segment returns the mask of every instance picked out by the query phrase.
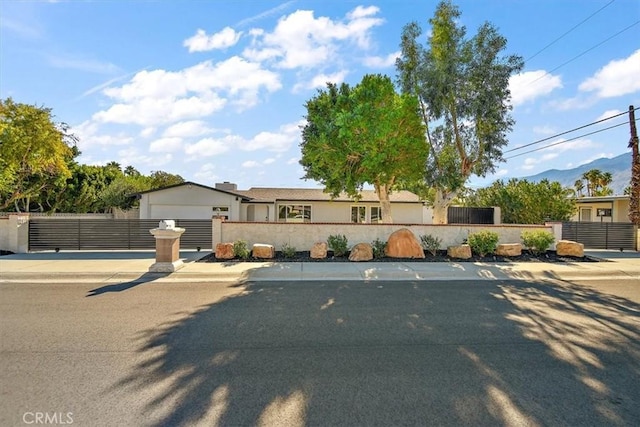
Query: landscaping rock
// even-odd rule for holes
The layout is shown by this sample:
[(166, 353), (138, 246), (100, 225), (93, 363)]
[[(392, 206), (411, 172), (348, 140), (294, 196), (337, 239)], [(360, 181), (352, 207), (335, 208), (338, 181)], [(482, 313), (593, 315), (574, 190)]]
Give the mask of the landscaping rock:
[(471, 247), (467, 244), (456, 246), (449, 246), (447, 249), (447, 255), (452, 258), (463, 259), (470, 259), (472, 256)]
[(215, 257), (218, 259), (234, 259), (233, 243), (218, 243), (217, 245), (216, 243), (215, 253)]
[(325, 242), (315, 242), (310, 251), (310, 258), (315, 259), (323, 259), (327, 257), (327, 243)]
[(509, 244), (499, 244), (496, 249), (496, 255), (503, 256), (512, 257), (521, 256), (522, 252), (522, 245), (519, 243), (513, 243)]
[(259, 243), (253, 245), (252, 250), (252, 257), (260, 259), (270, 259), (275, 257), (275, 249), (273, 245), (267, 244), (257, 244)]
[(393, 258), (425, 258), (424, 252), (419, 241), (413, 233), (413, 232), (405, 227), (394, 232), (389, 236), (385, 250), (385, 256)]
[(373, 250), (371, 245), (367, 243), (357, 243), (351, 250), (349, 257), (349, 261), (359, 262), (360, 261), (369, 261), (373, 259)]
[(565, 240), (559, 240), (556, 245), (556, 249), (557, 255), (562, 256), (584, 257), (584, 245), (573, 241)]

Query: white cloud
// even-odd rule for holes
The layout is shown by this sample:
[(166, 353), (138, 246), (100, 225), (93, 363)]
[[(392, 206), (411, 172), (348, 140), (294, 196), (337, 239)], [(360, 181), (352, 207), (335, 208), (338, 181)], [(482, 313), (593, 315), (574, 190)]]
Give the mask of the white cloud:
[(47, 53), (45, 57), (50, 65), (56, 68), (67, 69), (71, 69), (100, 74), (112, 74), (121, 72), (120, 68), (114, 64), (93, 59), (74, 57), (63, 55), (55, 55)]
[(385, 68), (393, 66), (401, 53), (400, 51), (396, 51), (384, 57), (378, 56), (369, 56), (365, 57), (363, 63), (367, 66), (373, 68)]
[(535, 126), (532, 131), (536, 134), (543, 135), (552, 135), (557, 132), (556, 131), (555, 129), (549, 126), (545, 125), (541, 126)]
[(178, 137), (166, 137), (153, 141), (149, 146), (149, 152), (174, 152), (178, 150), (182, 147), (182, 139)]
[(244, 19), (238, 22), (236, 26), (240, 27), (248, 24), (262, 19), (273, 15), (283, 11), (291, 5), (297, 1), (295, 0), (290, 0), (266, 11), (262, 12), (258, 14)]
[(640, 49), (624, 59), (611, 61), (593, 75), (580, 84), (579, 89), (581, 91), (590, 92), (595, 91), (598, 98), (609, 98), (634, 93), (640, 90), (640, 59)]
[(335, 21), (327, 17), (314, 17), (313, 11), (307, 10), (299, 10), (279, 20), (273, 32), (252, 32), (253, 40), (252, 47), (245, 49), (243, 56), (256, 61), (275, 60), (277, 66), (289, 69), (301, 67), (312, 67), (330, 62), (334, 57), (339, 47), (335, 42), (342, 41), (352, 42), (361, 49), (368, 49), (370, 44), (370, 30), (374, 27), (382, 24), (383, 20), (374, 16), (380, 11), (376, 6), (365, 8), (358, 6), (341, 21)]
[(520, 73), (511, 77), (509, 81), (509, 87), (512, 97), (511, 101), (513, 106), (517, 106), (549, 94), (555, 89), (562, 88), (562, 84), (560, 76), (556, 76), (548, 74), (543, 70), (538, 70)]
[(215, 172), (217, 168), (213, 163), (207, 163), (202, 165), (198, 171), (194, 174), (197, 180), (201, 182), (213, 183), (219, 180), (219, 176)]
[(252, 168), (256, 167), (260, 165), (260, 163), (256, 161), (250, 160), (251, 161), (246, 161), (241, 164), (242, 167), (247, 168)]
[(72, 131), (79, 139), (78, 145), (81, 150), (89, 148), (96, 145), (103, 146), (126, 145), (130, 144), (134, 141), (132, 137), (122, 132), (114, 133), (100, 133), (99, 125), (92, 121), (86, 121), (74, 127), (73, 126)]
[(118, 151), (119, 161), (120, 164), (129, 165), (137, 165), (135, 166), (143, 165), (155, 168), (168, 164), (173, 160), (173, 155), (169, 153), (153, 156), (141, 154), (136, 147), (130, 147)]
[(597, 121), (603, 120), (622, 113), (622, 111), (615, 109), (617, 110), (608, 110), (603, 113), (594, 120)]
[(156, 131), (156, 128), (152, 127), (146, 127), (139, 133), (140, 137), (145, 138), (146, 138), (150, 137), (154, 135)]
[(274, 163), (277, 160), (274, 158), (268, 158), (264, 160), (263, 160), (262, 164), (266, 165)]
[(195, 159), (201, 157), (208, 157), (224, 153), (230, 150), (230, 148), (235, 146), (242, 141), (240, 137), (234, 136), (227, 136), (219, 139), (213, 138), (204, 138), (195, 143), (185, 145), (185, 153)]
[(190, 53), (193, 52), (202, 52), (217, 49), (224, 49), (235, 45), (240, 39), (242, 32), (237, 32), (233, 29), (229, 27), (226, 27), (219, 32), (208, 36), (205, 31), (201, 29), (198, 29), (195, 35), (187, 39), (183, 42), (183, 46), (187, 47)]
[(343, 82), (345, 78), (348, 73), (345, 69), (331, 74), (326, 74), (322, 73), (315, 76), (309, 81), (305, 83), (299, 83), (293, 86), (292, 92), (296, 93), (304, 89), (308, 89), (325, 88), (328, 82), (339, 84)]
[(298, 163), (300, 159), (296, 157), (289, 159), (287, 162), (288, 165), (296, 164)]
[(609, 153), (601, 152), (599, 153), (594, 155), (577, 163), (576, 167), (579, 166), (589, 163), (590, 163), (595, 160), (602, 158), (610, 158), (614, 157), (614, 153)]
[(496, 177), (500, 177), (505, 176), (510, 172), (506, 169), (500, 169), (493, 175)]
[(163, 136), (166, 137), (179, 137), (183, 138), (196, 137), (212, 133), (216, 131), (215, 129), (209, 128), (205, 122), (200, 120), (194, 120), (188, 121), (179, 122), (169, 127), (164, 131)]

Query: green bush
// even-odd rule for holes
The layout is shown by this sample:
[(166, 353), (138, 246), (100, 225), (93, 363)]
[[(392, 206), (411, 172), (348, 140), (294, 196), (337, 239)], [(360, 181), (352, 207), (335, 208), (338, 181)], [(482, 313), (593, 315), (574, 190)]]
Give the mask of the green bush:
[(293, 258), (296, 256), (297, 252), (296, 248), (292, 246), (287, 243), (282, 244), (282, 249), (281, 251), (284, 257), (287, 258)]
[(385, 256), (385, 250), (387, 243), (386, 241), (383, 241), (377, 238), (371, 243), (374, 258), (381, 258)]
[(536, 231), (523, 231), (521, 236), (524, 246), (528, 248), (532, 253), (537, 254), (541, 254), (546, 252), (550, 247), (554, 243), (555, 239), (554, 235), (547, 231), (540, 230)]
[(346, 255), (348, 251), (348, 240), (345, 235), (330, 235), (327, 241), (329, 247), (333, 252), (335, 256), (340, 257)]
[(238, 240), (233, 243), (233, 252), (235, 257), (242, 259), (248, 259), (250, 255), (250, 251), (248, 247), (247, 242), (243, 240)]
[(429, 252), (434, 256), (436, 256), (439, 249), (442, 243), (442, 239), (431, 235), (421, 235), (420, 237), (421, 245), (423, 249)]
[(468, 239), (468, 244), (470, 245), (472, 252), (478, 254), (479, 256), (483, 256), (494, 253), (497, 247), (499, 237), (497, 233), (487, 230), (483, 230), (476, 233), (469, 234)]

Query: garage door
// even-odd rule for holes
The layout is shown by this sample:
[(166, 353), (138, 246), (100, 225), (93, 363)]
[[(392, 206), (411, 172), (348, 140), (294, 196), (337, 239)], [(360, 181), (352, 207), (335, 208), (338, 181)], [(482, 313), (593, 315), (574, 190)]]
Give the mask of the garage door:
[(155, 204), (150, 206), (150, 215), (151, 219), (211, 219), (212, 215), (212, 206), (192, 205), (183, 205), (179, 206), (175, 205), (165, 205)]

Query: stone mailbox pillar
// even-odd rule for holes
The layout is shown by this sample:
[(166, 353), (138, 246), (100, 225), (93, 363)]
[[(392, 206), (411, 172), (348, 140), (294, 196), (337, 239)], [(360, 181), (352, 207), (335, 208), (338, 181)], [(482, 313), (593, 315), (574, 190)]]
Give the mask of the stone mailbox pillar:
[(156, 262), (148, 268), (150, 272), (174, 272), (183, 267), (183, 261), (179, 258), (180, 240), (180, 236), (185, 232), (185, 228), (179, 228), (175, 227), (175, 221), (171, 220), (164, 220), (159, 223), (159, 228), (151, 229), (150, 232), (156, 239)]

